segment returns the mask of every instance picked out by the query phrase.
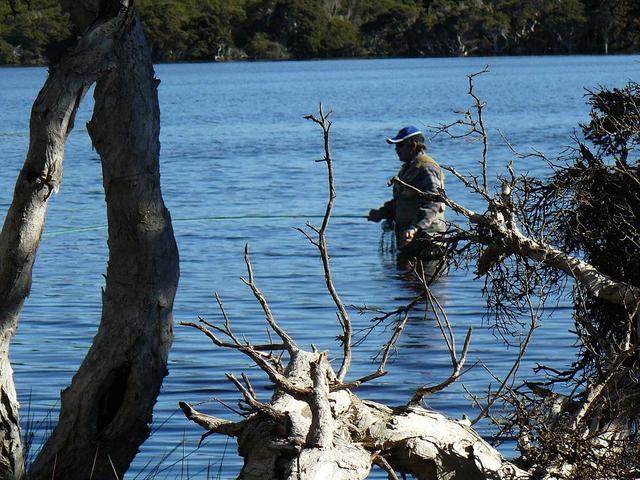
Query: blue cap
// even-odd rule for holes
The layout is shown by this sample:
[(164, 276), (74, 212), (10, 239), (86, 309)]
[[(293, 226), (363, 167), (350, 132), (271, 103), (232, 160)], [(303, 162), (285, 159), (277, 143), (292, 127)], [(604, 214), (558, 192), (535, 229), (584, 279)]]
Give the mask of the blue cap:
[(386, 138), (387, 143), (392, 144), (396, 144), (401, 142), (411, 137), (422, 134), (420, 130), (414, 126), (409, 126), (402, 128), (394, 138)]

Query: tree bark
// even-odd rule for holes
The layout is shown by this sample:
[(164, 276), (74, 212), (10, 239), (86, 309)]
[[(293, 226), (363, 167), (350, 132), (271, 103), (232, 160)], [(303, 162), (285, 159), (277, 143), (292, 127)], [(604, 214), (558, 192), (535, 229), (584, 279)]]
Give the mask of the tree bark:
[(30, 124), (30, 144), (25, 162), (16, 182), (13, 200), (6, 217), (0, 237), (0, 479), (22, 478), (24, 465), (19, 427), (18, 406), (11, 366), (8, 358), (10, 342), (16, 330), (19, 314), (31, 287), (32, 269), (44, 227), (46, 210), (50, 196), (58, 190), (62, 179), (64, 145), (67, 137), (73, 126), (76, 111), (82, 98), (99, 73), (108, 68), (111, 48), (125, 19), (119, 16), (95, 24), (81, 39), (78, 45), (50, 74), (33, 105)]
[(88, 127), (95, 147), (102, 159), (103, 181), (107, 206), (109, 258), (100, 327), (87, 356), (62, 397), (59, 423), (30, 470), (31, 479), (114, 479), (114, 472), (121, 478), (143, 442), (149, 435), (153, 408), (166, 371), (167, 358), (172, 339), (172, 307), (178, 280), (178, 255), (169, 215), (161, 196), (159, 166), (159, 115), (157, 85), (138, 15), (131, 13), (132, 17), (120, 41), (114, 47), (114, 68), (99, 78), (96, 85), (94, 115)]

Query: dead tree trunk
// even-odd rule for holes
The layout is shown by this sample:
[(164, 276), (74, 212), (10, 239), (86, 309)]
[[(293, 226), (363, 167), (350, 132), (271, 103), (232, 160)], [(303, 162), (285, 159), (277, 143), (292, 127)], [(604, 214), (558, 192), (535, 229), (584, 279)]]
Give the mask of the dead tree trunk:
[(110, 258), (101, 325), (92, 347), (69, 389), (64, 392), (59, 425), (30, 470), (30, 478), (90, 478), (113, 478), (114, 471), (121, 476), (148, 434), (152, 411), (166, 368), (167, 355), (172, 339), (172, 305), (178, 278), (178, 256), (169, 216), (161, 198), (159, 175), (159, 113), (155, 79), (139, 20), (127, 2), (102, 2), (111, 8), (97, 9), (97, 2), (90, 2), (105, 18), (92, 18), (92, 25), (76, 46), (55, 68), (35, 101), (31, 116), (29, 153), (16, 184), (13, 200), (0, 237), (0, 479), (20, 479), (24, 473), (16, 394), (8, 356), (10, 341), (16, 329), (18, 316), (31, 285), (31, 272), (43, 229), (48, 200), (61, 184), (64, 146), (79, 104), (90, 85), (100, 78), (96, 94), (96, 109), (91, 129), (94, 143), (102, 158), (109, 225)]
[(131, 13), (126, 32), (114, 47), (114, 68), (99, 78), (96, 86), (94, 115), (88, 127), (95, 147), (101, 157), (109, 228), (109, 260), (100, 327), (90, 350), (68, 389), (63, 392), (59, 423), (32, 467), (30, 477), (34, 479), (77, 478), (112, 479), (115, 471), (120, 478), (149, 434), (153, 408), (166, 370), (167, 357), (172, 340), (172, 306), (178, 279), (178, 255), (169, 215), (161, 196), (159, 166), (159, 111), (157, 95), (157, 81), (154, 77), (149, 53), (138, 16)]
[(68, 134), (73, 127), (74, 118), (79, 104), (87, 90), (99, 73), (107, 68), (112, 47), (125, 18), (117, 15), (107, 20), (97, 21), (91, 29), (83, 36), (78, 45), (55, 69), (47, 80), (33, 105), (30, 126), (30, 142), (28, 154), (15, 186), (14, 197), (0, 235), (0, 446), (0, 479), (22, 478), (23, 470), (23, 456), (19, 430), (18, 405), (8, 353), (11, 339), (17, 327), (19, 313), (30, 290), (32, 269), (44, 226), (46, 210), (50, 196), (59, 188), (62, 178), (64, 146)]

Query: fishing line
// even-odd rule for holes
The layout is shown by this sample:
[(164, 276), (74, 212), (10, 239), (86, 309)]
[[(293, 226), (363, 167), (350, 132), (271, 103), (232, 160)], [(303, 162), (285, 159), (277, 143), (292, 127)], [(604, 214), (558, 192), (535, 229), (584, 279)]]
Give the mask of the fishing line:
[[(184, 218), (172, 218), (172, 223), (188, 223), (192, 222), (199, 223), (204, 223), (208, 221), (227, 220), (243, 220), (247, 219), (252, 220), (287, 219), (321, 219), (325, 217), (322, 215), (288, 214), (290, 215), (251, 215), (229, 216), (212, 216)], [(53, 237), (68, 234), (100, 230), (106, 229), (109, 226), (106, 224), (90, 226), (64, 229), (59, 229), (49, 232), (45, 232), (44, 237)], [(333, 219), (365, 219), (366, 215), (348, 214), (335, 214), (330, 216)]]

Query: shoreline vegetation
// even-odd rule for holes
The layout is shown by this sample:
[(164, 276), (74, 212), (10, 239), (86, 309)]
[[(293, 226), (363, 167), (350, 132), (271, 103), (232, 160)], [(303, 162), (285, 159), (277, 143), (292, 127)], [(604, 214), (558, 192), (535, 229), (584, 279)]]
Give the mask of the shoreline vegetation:
[[(428, 57), (637, 53), (640, 49), (640, 3), (635, 0), (533, 0), (529, 1), (515, 0), (137, 0), (154, 63), (174, 63), (246, 60), (278, 60), (407, 57)], [(55, 64), (80, 35), (57, 0), (0, 2), (0, 65), (40, 65)]]

